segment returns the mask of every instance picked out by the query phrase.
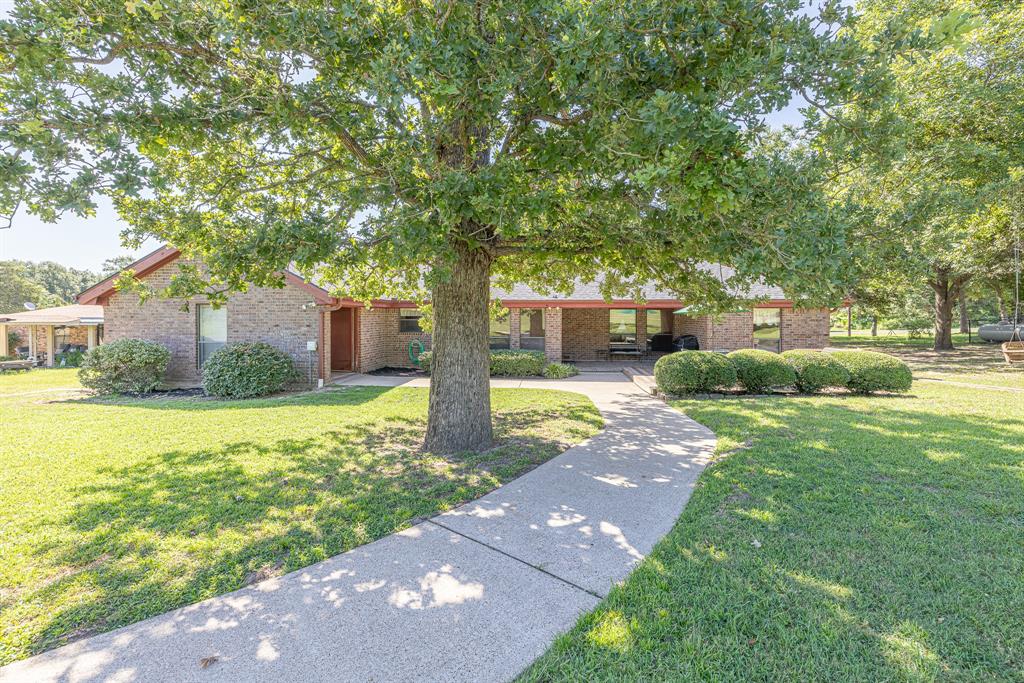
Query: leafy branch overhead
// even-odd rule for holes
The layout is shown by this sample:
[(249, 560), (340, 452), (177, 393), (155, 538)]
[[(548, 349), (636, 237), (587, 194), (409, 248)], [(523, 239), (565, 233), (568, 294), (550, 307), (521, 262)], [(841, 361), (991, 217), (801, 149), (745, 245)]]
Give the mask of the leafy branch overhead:
[[(361, 298), (406, 294), (447, 278), (457, 249), (484, 252), (496, 277), (562, 290), (575, 278), (607, 273), (606, 288), (627, 292), (638, 280), (655, 279), (697, 303), (727, 303), (726, 286), (697, 267), (703, 259), (737, 267), (736, 287), (763, 277), (801, 294), (826, 298), (842, 278), (843, 222), (828, 210), (815, 182), (821, 161), (804, 146), (768, 135), (762, 119), (801, 91), (825, 113), (852, 99), (871, 100), (884, 86), (884, 62), (892, 45), (868, 49), (843, 29), (851, 15), (833, 1), (816, 18), (800, 15), (796, 0), (769, 2), (442, 0), (223, 3), (161, 0), (17, 0), (0, 33), (0, 214), (26, 210), (51, 220), (66, 212), (90, 215), (97, 195), (109, 195), (130, 225), (130, 244), (154, 235), (202, 258), (224, 288), (274, 283), (277, 270), (290, 265)], [(820, 125), (858, 126), (829, 113)]]

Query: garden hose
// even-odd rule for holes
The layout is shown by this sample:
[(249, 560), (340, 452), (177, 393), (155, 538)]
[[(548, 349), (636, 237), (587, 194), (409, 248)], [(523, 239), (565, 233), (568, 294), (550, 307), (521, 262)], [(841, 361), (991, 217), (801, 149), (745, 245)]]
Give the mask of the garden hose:
[(408, 349), (409, 359), (415, 366), (419, 367), (420, 365), (419, 356), (426, 350), (424, 345), (419, 339), (415, 339), (409, 342)]

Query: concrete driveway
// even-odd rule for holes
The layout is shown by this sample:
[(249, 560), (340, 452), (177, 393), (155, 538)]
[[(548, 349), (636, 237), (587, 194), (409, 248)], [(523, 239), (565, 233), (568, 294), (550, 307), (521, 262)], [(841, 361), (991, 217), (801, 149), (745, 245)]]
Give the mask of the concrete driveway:
[[(712, 432), (643, 392), (622, 375), (600, 373), (563, 380), (494, 380), (493, 386), (561, 389), (582, 393), (593, 401), (607, 422), (604, 431), (482, 498), (406, 530), (290, 574), (62, 647), (0, 669), (0, 681), (120, 681), (504, 681), (515, 677), (640, 562), (677, 519), (716, 444)], [(344, 384), (425, 385), (425, 379), (350, 376)]]

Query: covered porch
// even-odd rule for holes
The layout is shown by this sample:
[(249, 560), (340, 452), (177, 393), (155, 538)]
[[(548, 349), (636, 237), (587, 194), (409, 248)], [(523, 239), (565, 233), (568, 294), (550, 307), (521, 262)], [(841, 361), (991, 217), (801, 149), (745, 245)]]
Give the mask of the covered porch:
[(0, 357), (10, 356), (27, 358), (37, 364), (52, 368), (60, 364), (60, 355), (71, 352), (91, 350), (101, 342), (104, 314), (102, 305), (71, 305), (6, 314), (0, 314)]

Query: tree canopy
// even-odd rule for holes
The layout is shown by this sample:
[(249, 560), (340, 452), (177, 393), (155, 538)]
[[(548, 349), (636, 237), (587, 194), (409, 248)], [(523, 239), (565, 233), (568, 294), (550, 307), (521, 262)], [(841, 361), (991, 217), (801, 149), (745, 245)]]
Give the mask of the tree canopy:
[(861, 251), (862, 289), (892, 290), (894, 280), (903, 288), (927, 283), (935, 293), (936, 348), (951, 348), (951, 307), (972, 277), (998, 284), (1007, 281), (1012, 264), (1013, 233), (1022, 216), (1020, 171), (1024, 154), (1024, 40), (1020, 37), (1024, 18), (1024, 3), (991, 2), (987, 0), (888, 0), (864, 2), (856, 34), (867, 42), (883, 27), (897, 22), (912, 30), (927, 31), (943, 38), (937, 48), (911, 59), (890, 62), (893, 86), (886, 110), (869, 133), (883, 139), (886, 152), (879, 163), (850, 162), (836, 182), (838, 195), (861, 204), (869, 215), (856, 235)]
[(835, 281), (836, 227), (808, 201), (807, 162), (765, 139), (762, 119), (801, 89), (830, 105), (866, 83), (864, 50), (837, 30), (848, 15), (833, 2), (817, 17), (801, 16), (795, 0), (762, 3), (657, 1), (297, 2), (224, 3), (18, 0), (9, 19), (0, 23), (0, 91), (6, 104), (0, 120), (3, 156), (0, 210), (10, 215), (19, 203), (47, 219), (67, 211), (89, 214), (97, 192), (113, 196), (136, 241), (152, 235), (203, 256), (217, 278), (234, 287), (266, 280), (286, 264), (327, 277), (363, 299), (421, 287), (421, 264), (445, 265), (456, 241), (490, 251), (497, 275), (542, 286), (564, 287), (573, 277), (608, 273), (608, 284), (655, 278), (697, 300), (720, 297), (723, 287), (695, 266), (700, 260), (723, 261), (738, 268), (740, 282), (766, 277), (796, 291)]

